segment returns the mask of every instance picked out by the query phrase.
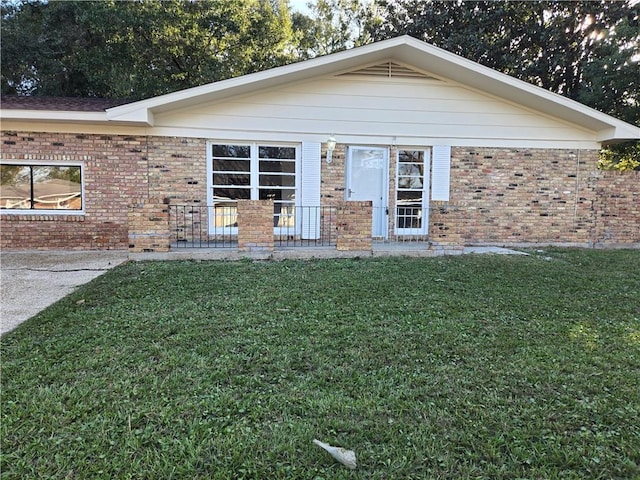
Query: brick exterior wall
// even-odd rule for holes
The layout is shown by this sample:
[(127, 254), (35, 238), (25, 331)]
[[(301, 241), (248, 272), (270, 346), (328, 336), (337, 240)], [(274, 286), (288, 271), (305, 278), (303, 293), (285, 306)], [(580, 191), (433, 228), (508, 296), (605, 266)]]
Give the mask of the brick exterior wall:
[(238, 249), (242, 252), (268, 251), (270, 252), (274, 250), (274, 235), (273, 231), (274, 227), (273, 221), (274, 203), (272, 200), (239, 200), (237, 204), (238, 220)]
[[(451, 194), (449, 203), (430, 201), (429, 240), (441, 245), (551, 243), (589, 245), (632, 245), (640, 243), (640, 220), (638, 216), (640, 184), (640, 172), (603, 172), (596, 169), (598, 152), (594, 150), (550, 149), (518, 149), (454, 147), (452, 151), (451, 172)], [(332, 164), (322, 164), (322, 205), (339, 205), (344, 198), (345, 146), (338, 144), (334, 152)], [(389, 175), (389, 210), (395, 212), (395, 187), (397, 148), (391, 147), (390, 152)], [(389, 237), (393, 239), (394, 219), (389, 215)], [(323, 146), (322, 157), (326, 154)]]
[(208, 215), (206, 207), (207, 191), (206, 164), (206, 140), (195, 138), (167, 137), (150, 137), (148, 149), (149, 171), (149, 195), (173, 206), (182, 206), (173, 209), (174, 215), (171, 222), (172, 236), (174, 240), (197, 243), (209, 241), (210, 237), (208, 233)]
[(128, 231), (129, 251), (133, 253), (148, 252), (168, 252), (170, 248), (169, 213), (168, 205), (156, 199), (147, 199), (143, 198), (129, 206), (128, 215)]
[[(639, 198), (640, 172), (604, 172), (596, 170), (597, 151), (561, 149), (510, 149), (453, 147), (452, 152), (451, 177), (451, 197), (449, 202), (431, 202), (429, 239), (439, 244), (492, 244), (553, 243), (603, 246), (640, 245), (640, 227)], [(198, 215), (199, 232), (207, 235), (207, 215), (199, 208), (206, 205), (206, 140), (192, 138), (1, 132), (2, 160), (38, 164), (60, 161), (72, 161), (84, 164), (85, 210), (83, 214), (50, 214), (16, 215), (0, 212), (0, 249), (128, 249), (130, 244), (139, 249), (140, 240), (130, 241), (129, 233), (139, 234), (147, 231), (140, 225), (140, 205), (151, 203), (151, 211), (161, 205), (192, 205), (189, 215)], [(321, 196), (321, 205), (339, 207), (344, 201), (345, 145), (337, 145), (331, 164), (327, 164), (323, 149)], [(390, 212), (394, 208), (396, 150), (391, 148), (389, 172)], [(273, 211), (264, 211), (265, 225), (273, 226)], [(255, 244), (261, 247), (266, 239), (248, 240), (244, 245)], [(164, 248), (161, 241), (141, 248)], [(370, 232), (371, 227), (360, 223), (363, 232)], [(353, 235), (353, 230), (342, 230), (342, 236)], [(131, 210), (131, 205), (138, 205), (139, 211)], [(388, 230), (393, 231), (392, 216)]]
[(345, 145), (338, 144), (332, 154), (332, 163), (328, 164), (326, 161), (326, 143), (323, 142), (321, 152), (321, 205), (336, 207), (345, 201), (345, 170), (346, 166), (345, 153)]
[(81, 162), (84, 166), (84, 177), (85, 207), (84, 214), (62, 215), (43, 215), (39, 214), (21, 215), (0, 214), (0, 249), (66, 249), (71, 250), (94, 249), (126, 249), (128, 245), (128, 209), (132, 199), (148, 193), (146, 151), (147, 137), (128, 136), (32, 133), (24, 132), (2, 132), (0, 139), (2, 149), (1, 156), (2, 160), (39, 164), (61, 161)]
[(627, 172), (599, 171), (592, 174), (591, 182), (595, 189), (595, 197), (594, 208), (595, 224), (593, 242), (595, 246), (628, 246), (634, 244), (640, 247), (640, 171)]
[[(148, 196), (154, 202), (200, 206), (206, 206), (206, 140), (185, 138), (107, 135), (55, 134), (28, 132), (1, 132), (2, 160), (38, 164), (66, 161), (83, 163), (84, 167), (85, 214), (53, 215), (30, 214), (26, 215), (0, 215), (0, 249), (64, 249), (75, 250), (98, 249), (127, 249), (131, 243), (129, 237), (130, 212), (131, 204), (139, 205), (140, 196)], [(189, 217), (185, 220), (191, 225), (200, 209), (184, 209)], [(207, 233), (207, 215), (199, 215), (195, 222), (203, 222), (199, 231)], [(142, 245), (139, 240), (133, 244)]]
[[(578, 152), (574, 150), (533, 150), (474, 148), (453, 148), (451, 164), (451, 193), (449, 202), (433, 202), (430, 217), (431, 224), (430, 239), (445, 243), (501, 243), (538, 242), (589, 242), (590, 230), (589, 208), (593, 200), (586, 183), (587, 164), (596, 165), (596, 152), (581, 152), (582, 157), (578, 160)], [(580, 169), (584, 172), (580, 179)]]
[(371, 251), (372, 247), (372, 240), (371, 236), (372, 228), (372, 201), (349, 201), (340, 203), (337, 209), (337, 250), (342, 251)]
[(149, 175), (149, 197), (160, 198), (173, 205), (206, 205), (207, 192), (206, 163), (206, 139), (171, 137), (150, 137), (148, 149)]

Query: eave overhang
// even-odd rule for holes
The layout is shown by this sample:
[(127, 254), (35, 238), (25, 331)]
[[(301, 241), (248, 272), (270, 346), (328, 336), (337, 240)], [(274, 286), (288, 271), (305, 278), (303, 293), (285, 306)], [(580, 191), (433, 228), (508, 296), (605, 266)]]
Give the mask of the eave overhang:
[(5, 120), (38, 121), (64, 122), (67, 123), (106, 123), (109, 121), (106, 112), (87, 112), (59, 110), (35, 110), (13, 109), (0, 109), (0, 119)]

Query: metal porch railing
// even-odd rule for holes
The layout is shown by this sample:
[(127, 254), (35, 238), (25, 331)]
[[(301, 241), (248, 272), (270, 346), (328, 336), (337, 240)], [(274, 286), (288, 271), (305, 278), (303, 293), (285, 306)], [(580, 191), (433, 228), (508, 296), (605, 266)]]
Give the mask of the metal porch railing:
[(312, 247), (335, 246), (337, 241), (337, 208), (332, 206), (306, 207), (295, 207), (282, 208), (280, 213), (274, 214), (274, 239), (275, 247)]
[[(169, 205), (169, 216), (171, 247), (175, 249), (190, 248), (238, 248), (238, 221), (236, 207), (227, 205), (221, 208), (203, 205)], [(277, 205), (273, 215), (274, 227), (274, 246), (278, 248), (335, 246), (337, 239), (337, 208), (330, 206), (293, 206)], [(212, 222), (211, 229), (208, 222)]]

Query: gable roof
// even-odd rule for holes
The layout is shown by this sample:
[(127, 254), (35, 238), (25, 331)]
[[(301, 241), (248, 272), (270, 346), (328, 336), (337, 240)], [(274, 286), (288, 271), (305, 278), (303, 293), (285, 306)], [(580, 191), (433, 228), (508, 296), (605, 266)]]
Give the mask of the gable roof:
[[(155, 114), (220, 100), (294, 82), (359, 70), (374, 73), (369, 66), (386, 64), (405, 75), (410, 68), (398, 69), (397, 65), (409, 65), (436, 78), (442, 78), (588, 129), (597, 132), (597, 140), (601, 142), (611, 142), (640, 139), (640, 128), (622, 121), (572, 100), (504, 74), (409, 36), (403, 36), (297, 63), (183, 90), (107, 109), (105, 113), (94, 113), (91, 120), (146, 126), (153, 126)], [(39, 115), (21, 116), (2, 107), (0, 111), (0, 118), (34, 118)], [(62, 119), (60, 114), (50, 115), (42, 119)]]

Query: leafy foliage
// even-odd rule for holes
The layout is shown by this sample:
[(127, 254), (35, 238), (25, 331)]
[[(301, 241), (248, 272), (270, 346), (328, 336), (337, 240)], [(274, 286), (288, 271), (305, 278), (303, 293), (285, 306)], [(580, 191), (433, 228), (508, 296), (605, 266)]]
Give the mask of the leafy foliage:
[(383, 20), (371, 25), (371, 36), (376, 40), (404, 34), (408, 34), (485, 65), (576, 100), (590, 104), (630, 122), (640, 121), (640, 105), (629, 110), (628, 105), (637, 103), (640, 83), (637, 73), (637, 58), (640, 35), (639, 5), (631, 5), (626, 2), (556, 2), (552, 1), (532, 2), (496, 2), (490, 1), (468, 2), (457, 1), (377, 0), (375, 14)]
[[(559, 250), (531, 251), (531, 256), (471, 256), (427, 259), (399, 258), (265, 262), (149, 262), (124, 264), (92, 282), (2, 337), (1, 468), (3, 478), (334, 478), (466, 478), (489, 479), (536, 478), (638, 478), (640, 468), (640, 361), (639, 262), (638, 251)], [(314, 437), (357, 451), (358, 470), (346, 471), (310, 443)]]
[(311, 17), (297, 13), (292, 14), (294, 29), (298, 34), (298, 58), (303, 59), (325, 55), (363, 44), (368, 43), (368, 37), (363, 20), (366, 18), (367, 7), (358, 0), (317, 0), (308, 4), (311, 10)]
[(640, 143), (636, 142), (620, 145), (615, 145), (601, 151), (600, 153), (599, 168), (606, 170), (614, 170), (623, 171), (640, 170)]
[(277, 66), (292, 60), (288, 48), (293, 32), (286, 2), (234, 0), (194, 2), (175, 0), (160, 2), (118, 2), (112, 0), (89, 2), (46, 2), (2, 3), (2, 91), (34, 95), (107, 97), (141, 99)]

